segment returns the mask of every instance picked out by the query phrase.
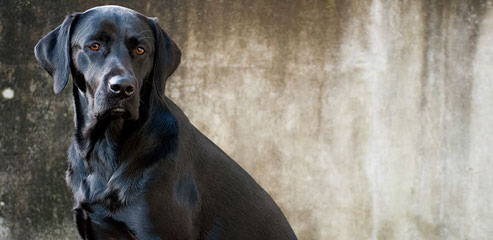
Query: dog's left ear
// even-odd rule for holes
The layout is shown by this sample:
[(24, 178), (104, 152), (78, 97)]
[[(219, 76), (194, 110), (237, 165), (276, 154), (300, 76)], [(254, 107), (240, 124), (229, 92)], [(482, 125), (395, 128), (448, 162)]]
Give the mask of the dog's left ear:
[(54, 92), (57, 94), (63, 90), (68, 81), (70, 70), (71, 59), (70, 52), (70, 33), (72, 25), (79, 14), (73, 14), (68, 16), (67, 16), (62, 24), (42, 38), (35, 47), (35, 55), (38, 61), (41, 65), (54, 79)]
[(176, 45), (162, 29), (159, 25), (156, 18), (150, 18), (150, 20), (154, 35), (155, 39), (155, 50), (153, 70), (153, 76), (152, 76), (154, 88), (157, 92), (158, 96), (162, 97), (164, 94), (165, 86), (167, 78), (175, 71), (179, 64), (181, 59), (181, 52), (177, 45)]

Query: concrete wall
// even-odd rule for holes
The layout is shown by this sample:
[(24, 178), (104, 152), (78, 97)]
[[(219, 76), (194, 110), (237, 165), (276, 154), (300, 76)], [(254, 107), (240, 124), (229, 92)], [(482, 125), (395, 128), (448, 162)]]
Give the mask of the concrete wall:
[(493, 126), (493, 0), (460, 0), (276, 1), (259, 0), (223, 1), (71, 1), (2, 0), (0, 7), (0, 217), (0, 239), (77, 239), (71, 217), (71, 196), (64, 184), (65, 154), (73, 130), (70, 90), (55, 97), (52, 93), (52, 81), (35, 62), (32, 49), (38, 39), (60, 23), (65, 15), (74, 11), (81, 11), (102, 3), (118, 3), (159, 18), (162, 25), (183, 50), (182, 64), (167, 86), (167, 92), (201, 130), (235, 159), (270, 193), (284, 211), (301, 240), (349, 239), (490, 239), (493, 234)]

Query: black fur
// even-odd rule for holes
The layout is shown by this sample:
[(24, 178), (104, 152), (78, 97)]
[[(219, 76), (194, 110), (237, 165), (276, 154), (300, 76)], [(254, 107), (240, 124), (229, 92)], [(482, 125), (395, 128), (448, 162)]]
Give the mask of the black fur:
[[(268, 194), (238, 165), (194, 127), (183, 113), (164, 93), (166, 79), (173, 73), (179, 64), (181, 53), (176, 45), (159, 26), (155, 19), (148, 18), (132, 10), (116, 6), (104, 6), (71, 15), (58, 27), (40, 40), (35, 49), (36, 56), (41, 65), (55, 80), (54, 89), (57, 94), (67, 83), (70, 71), (73, 81), (73, 92), (75, 115), (75, 136), (69, 151), (69, 166), (67, 172), (67, 182), (74, 195), (74, 213), (78, 231), (82, 239), (201, 239), (206, 240), (229, 239), (297, 239), (281, 211)], [(129, 85), (134, 92), (123, 96), (113, 88), (115, 82)], [(144, 54), (136, 54), (138, 48), (146, 49)]]

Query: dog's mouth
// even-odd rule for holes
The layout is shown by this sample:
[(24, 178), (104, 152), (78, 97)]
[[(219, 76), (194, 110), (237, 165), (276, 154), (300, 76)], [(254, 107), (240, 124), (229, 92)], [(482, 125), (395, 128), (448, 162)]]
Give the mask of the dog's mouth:
[(109, 110), (109, 112), (112, 117), (120, 117), (124, 119), (131, 119), (132, 115), (130, 111), (122, 107), (114, 107)]
[(116, 107), (112, 109), (110, 109), (110, 110), (112, 114), (117, 114), (115, 115), (124, 114), (125, 112), (129, 112), (122, 107)]
[(101, 120), (107, 118), (114, 119), (121, 118), (125, 120), (131, 120), (136, 118), (135, 113), (132, 113), (131, 110), (121, 106), (117, 106), (117, 107), (108, 108), (107, 110), (102, 111), (98, 114), (95, 115), (97, 119)]
[(133, 99), (120, 100), (118, 99), (109, 99), (105, 98), (95, 102), (94, 107), (95, 105), (94, 113), (96, 118), (100, 120), (106, 119), (111, 120), (121, 119), (126, 120), (137, 120), (139, 117), (139, 103), (137, 98)]

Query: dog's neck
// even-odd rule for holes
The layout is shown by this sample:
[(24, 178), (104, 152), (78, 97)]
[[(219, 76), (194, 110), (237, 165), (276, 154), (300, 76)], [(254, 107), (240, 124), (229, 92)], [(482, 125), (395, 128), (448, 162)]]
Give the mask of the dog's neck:
[[(74, 86), (73, 95), (74, 95), (75, 125), (76, 129), (74, 142), (71, 148), (72, 155), (67, 178), (78, 201), (100, 202), (106, 199), (118, 199), (109, 201), (105, 206), (109, 209), (116, 209), (129, 202), (137, 189), (147, 181), (142, 172), (151, 171), (158, 162), (168, 159), (177, 151), (178, 125), (177, 121), (170, 111), (166, 103), (160, 100), (159, 96), (152, 94), (142, 94), (143, 98), (139, 114), (139, 120), (131, 121), (120, 119), (94, 119), (87, 115), (88, 102), (78, 88)], [(160, 144), (164, 147), (158, 148), (148, 146), (156, 146)]]
[(131, 135), (138, 130), (144, 124), (138, 124), (145, 120), (145, 113), (138, 121), (131, 121), (120, 118), (114, 118), (110, 116), (99, 118), (89, 114), (89, 104), (87, 99), (81, 91), (74, 85), (73, 91), (74, 103), (75, 140), (75, 144), (80, 154), (86, 161), (90, 161), (94, 149), (97, 144), (104, 144), (114, 146), (119, 146)]
[[(176, 119), (172, 115), (160, 96), (151, 92), (151, 88), (144, 88), (141, 94), (142, 98), (139, 110), (139, 120), (125, 120), (121, 118), (114, 118), (108, 117), (99, 119), (94, 116), (89, 114), (89, 103), (83, 92), (74, 85), (73, 90), (74, 108), (75, 134), (74, 144), (80, 156), (90, 163), (96, 144), (104, 144), (112, 146), (116, 150), (131, 140), (133, 148), (141, 141), (167, 141), (175, 136), (177, 130)], [(147, 139), (141, 139), (140, 134), (144, 131), (149, 132)], [(148, 124), (154, 121), (159, 121), (160, 128), (156, 129), (156, 125)], [(153, 126), (152, 129), (146, 129), (146, 126)], [(152, 115), (157, 119), (151, 119)], [(151, 112), (156, 112), (157, 114), (151, 114)], [(148, 137), (153, 135), (154, 138)]]

